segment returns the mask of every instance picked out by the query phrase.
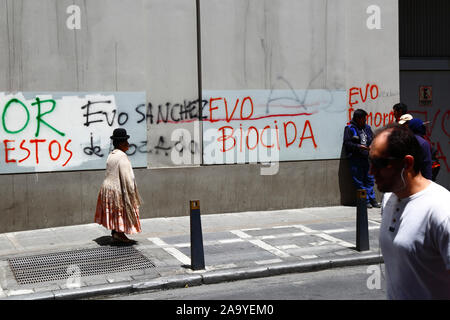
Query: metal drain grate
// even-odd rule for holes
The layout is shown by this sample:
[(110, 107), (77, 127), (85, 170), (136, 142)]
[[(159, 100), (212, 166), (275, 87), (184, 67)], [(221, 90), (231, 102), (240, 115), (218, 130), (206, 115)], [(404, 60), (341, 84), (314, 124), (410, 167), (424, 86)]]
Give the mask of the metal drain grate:
[(129, 247), (103, 247), (91, 249), (83, 249), (71, 251), (16, 258), (8, 259), (12, 271), (16, 279), (19, 284), (27, 284), (68, 279), (73, 274), (73, 270), (78, 270), (81, 277), (151, 268), (156, 266), (140, 252), (133, 247)]

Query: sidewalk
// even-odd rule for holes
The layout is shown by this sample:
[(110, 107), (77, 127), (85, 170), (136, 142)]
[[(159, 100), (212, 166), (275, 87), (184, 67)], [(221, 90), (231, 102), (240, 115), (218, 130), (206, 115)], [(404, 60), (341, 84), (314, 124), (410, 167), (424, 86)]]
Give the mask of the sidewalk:
[[(288, 210), (206, 215), (201, 216), (206, 269), (197, 271), (190, 270), (190, 217), (158, 218), (141, 220), (143, 233), (129, 237), (139, 242), (131, 247), (118, 246), (111, 238), (109, 231), (97, 224), (64, 227), (0, 234), (0, 299), (74, 299), (97, 298), (110, 294), (124, 294), (148, 290), (159, 290), (269, 276), (295, 272), (306, 272), (345, 266), (382, 263), (378, 245), (378, 233), (381, 220), (380, 209), (368, 209), (370, 244), (370, 251), (360, 252), (355, 250), (356, 232), (356, 208), (339, 206)], [(72, 261), (69, 266), (57, 255), (31, 258), (27, 261), (19, 261), (14, 275), (9, 259), (58, 253), (72, 251)], [(58, 272), (63, 274), (55, 280)]]

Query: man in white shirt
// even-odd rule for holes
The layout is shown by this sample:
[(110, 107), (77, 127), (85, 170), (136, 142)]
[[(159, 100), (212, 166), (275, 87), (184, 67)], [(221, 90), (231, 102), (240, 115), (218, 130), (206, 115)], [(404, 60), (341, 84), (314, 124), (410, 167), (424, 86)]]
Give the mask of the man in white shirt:
[(450, 192), (441, 186), (423, 177), (420, 172), (421, 149), (414, 135), (409, 129), (393, 124), (377, 132), (371, 146), (369, 155), (370, 167), (379, 191), (385, 192), (382, 204), (382, 223), (380, 229), (380, 245), (384, 259), (386, 271), (387, 294), (389, 299), (450, 299)]

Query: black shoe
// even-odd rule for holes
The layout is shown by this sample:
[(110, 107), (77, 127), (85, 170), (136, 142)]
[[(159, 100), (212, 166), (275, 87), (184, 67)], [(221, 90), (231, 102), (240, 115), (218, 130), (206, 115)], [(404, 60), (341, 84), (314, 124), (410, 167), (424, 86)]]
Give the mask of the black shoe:
[(367, 203), (366, 205), (368, 209), (373, 208), (372, 204), (371, 203)]
[(370, 203), (371, 204), (373, 208), (381, 208), (381, 205), (380, 204), (375, 201), (377, 200), (371, 200)]

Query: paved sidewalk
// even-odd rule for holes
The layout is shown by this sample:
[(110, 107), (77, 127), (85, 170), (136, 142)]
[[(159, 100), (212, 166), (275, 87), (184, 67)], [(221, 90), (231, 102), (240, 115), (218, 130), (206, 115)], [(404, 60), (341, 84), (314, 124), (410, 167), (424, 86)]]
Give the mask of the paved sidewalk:
[[(370, 251), (360, 252), (355, 250), (356, 230), (356, 208), (339, 206), (288, 210), (248, 212), (225, 214), (201, 215), (206, 270), (196, 271), (190, 269), (190, 217), (158, 218), (141, 220), (143, 233), (129, 237), (139, 242), (133, 247), (140, 256), (154, 265), (143, 268), (105, 274), (101, 266), (120, 266), (127, 265), (127, 257), (116, 258), (93, 267), (96, 274), (78, 277), (76, 263), (66, 267), (67, 275), (57, 280), (20, 284), (13, 272), (8, 259), (70, 251), (100, 248), (107, 250), (120, 248), (112, 241), (109, 231), (97, 224), (64, 227), (0, 234), (0, 299), (77, 299), (94, 298), (110, 294), (123, 294), (147, 290), (158, 290), (277, 275), (294, 272), (307, 272), (329, 268), (365, 264), (377, 264), (383, 261), (378, 246), (378, 233), (381, 220), (380, 209), (368, 209), (369, 223)], [(34, 271), (43, 273), (45, 268), (52, 268), (51, 264)], [(57, 262), (54, 262), (55, 273)]]

